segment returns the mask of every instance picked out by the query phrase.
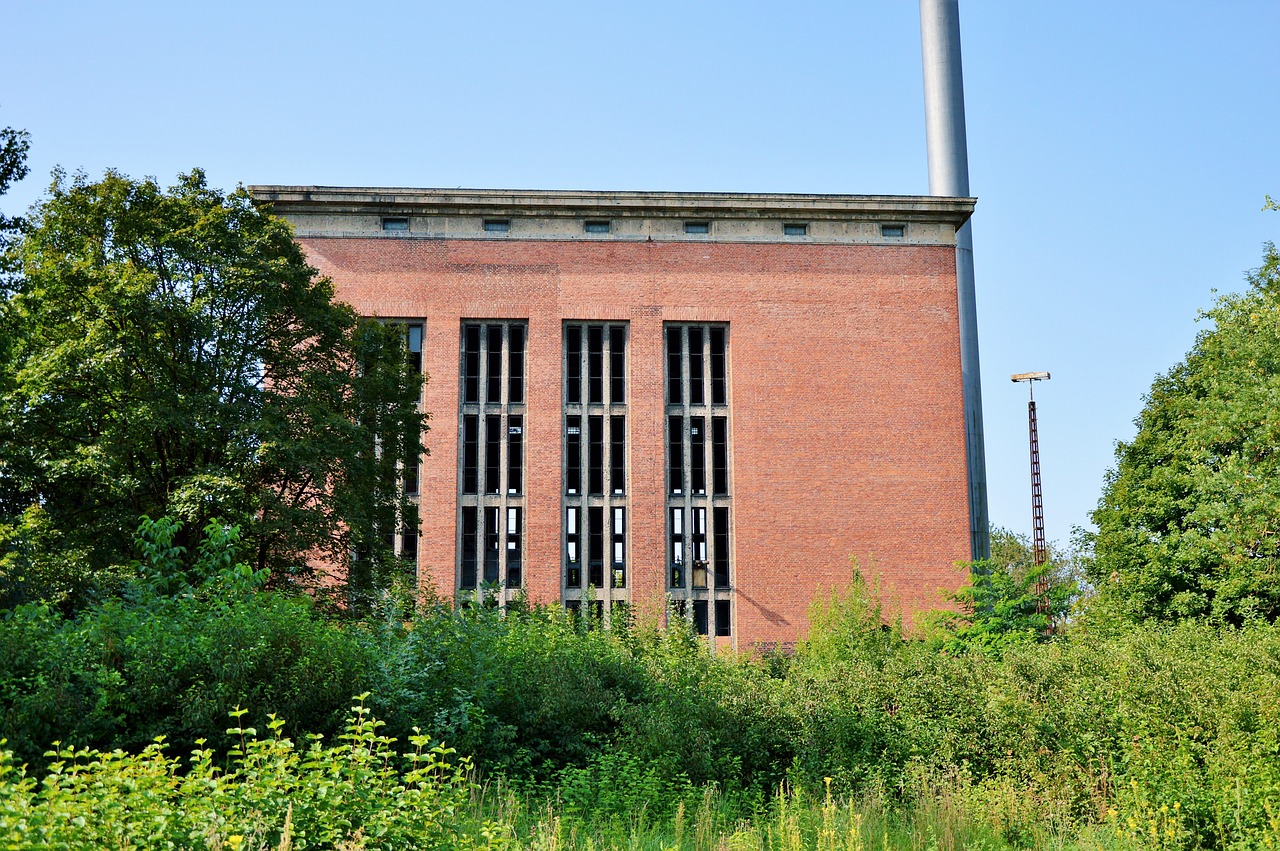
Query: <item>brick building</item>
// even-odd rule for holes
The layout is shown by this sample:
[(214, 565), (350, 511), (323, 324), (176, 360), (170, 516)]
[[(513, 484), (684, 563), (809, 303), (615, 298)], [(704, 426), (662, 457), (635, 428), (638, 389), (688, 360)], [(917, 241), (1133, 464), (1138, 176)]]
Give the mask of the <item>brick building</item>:
[(428, 456), (408, 481), (419, 493), (421, 530), (402, 533), (397, 544), (439, 592), (467, 599), (486, 589), (502, 598), (517, 593), (577, 610), (616, 615), (619, 606), (683, 613), (714, 643), (792, 642), (805, 631), (807, 606), (819, 591), (848, 583), (852, 557), (908, 612), (936, 606), (961, 580), (952, 564), (970, 553), (956, 283), (955, 231), (972, 213), (973, 199), (936, 197), (369, 189), (263, 186), (252, 194), (291, 222), (311, 261), (359, 312), (404, 324), (427, 374)]

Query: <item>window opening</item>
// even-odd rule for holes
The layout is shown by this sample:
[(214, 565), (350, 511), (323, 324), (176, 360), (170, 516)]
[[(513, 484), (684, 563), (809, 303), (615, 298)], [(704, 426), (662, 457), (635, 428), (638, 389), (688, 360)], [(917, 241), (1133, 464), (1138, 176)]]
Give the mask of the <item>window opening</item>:
[(500, 441), (501, 415), (491, 414), (486, 417), (486, 429), (485, 452), (486, 457), (485, 494), (497, 494), (501, 492), (500, 477), (500, 466), (501, 456)]
[(722, 324), (692, 324), (670, 323), (665, 327), (666, 408), (667, 528), (668, 589), (674, 604), (690, 605), (695, 628), (699, 635), (730, 635), (733, 591), (731, 437), (729, 398), (729, 326)]
[(581, 367), (582, 341), (581, 328), (577, 326), (569, 326), (566, 331), (566, 404), (576, 405), (581, 403)]
[(604, 520), (603, 508), (599, 506), (588, 507), (587, 515), (588, 519), (588, 552), (589, 584), (594, 588), (602, 588), (604, 584), (603, 554), (604, 542)]
[(703, 335), (702, 328), (688, 328), (689, 354), (689, 373), (690, 405), (696, 406), (704, 404), (704, 362)]
[(484, 230), (487, 232), (500, 233), (505, 233), (509, 231), (510, 227), (510, 219), (485, 219), (483, 223)]
[(712, 401), (713, 405), (727, 405), (725, 328), (719, 326), (710, 328), (710, 356)]
[(496, 584), (499, 579), (499, 558), (501, 554), (499, 548), (500, 526), (500, 508), (496, 507), (485, 508), (485, 548), (484, 583)]
[(487, 368), (486, 401), (490, 403), (501, 403), (501, 397), (502, 383), (501, 379), (502, 369), (502, 347), (503, 341), (502, 326), (490, 325), (487, 329)]
[(693, 602), (693, 619), (695, 632), (699, 635), (708, 635), (708, 604), (706, 599), (695, 599)]
[(603, 416), (588, 416), (588, 480), (588, 493), (593, 496), (603, 494)]
[(609, 330), (610, 364), (610, 401), (615, 404), (625, 402), (626, 368), (625, 329), (621, 326), (611, 326)]
[(593, 599), (591, 608), (612, 619), (616, 608), (628, 602), (627, 559), (627, 352), (630, 327), (625, 323), (593, 322), (566, 322), (564, 328), (564, 362), (563, 411), (565, 424), (563, 505), (564, 509), (564, 600), (581, 600), (585, 594)]
[(507, 482), (507, 494), (520, 494), (522, 490), (523, 446), (523, 416), (509, 415), (508, 420)]
[(717, 495), (728, 495), (728, 465), (727, 442), (727, 418), (720, 416), (712, 417), (712, 453), (713, 475), (713, 493)]
[(681, 329), (677, 327), (669, 327), (667, 331), (668, 385), (668, 404), (677, 405), (682, 403), (682, 338)]
[(581, 588), (582, 584), (579, 521), (579, 508), (570, 506), (566, 510), (566, 584), (572, 588)]
[(524, 404), (524, 366), (525, 330), (523, 326), (512, 325), (509, 332), (509, 362), (508, 385), (508, 400), (511, 405)]
[(625, 460), (626, 456), (625, 445), (625, 417), (621, 415), (615, 415), (610, 418), (610, 482), (612, 493), (618, 495), (625, 493)]
[(459, 407), (458, 589), (472, 591), (485, 585), (486, 605), (504, 606), (508, 599), (507, 590), (523, 586), (525, 422), (524, 403), (524, 355), (527, 327), (523, 321), (462, 322)]
[(691, 417), (689, 426), (690, 446), (691, 490), (694, 495), (704, 495), (706, 491), (706, 464), (704, 417)]
[(478, 551), (477, 546), (478, 524), (478, 509), (474, 506), (463, 506), (462, 511), (462, 559), (460, 584), (463, 589), (474, 589), (477, 585), (477, 569)]
[(464, 415), (463, 438), (463, 494), (476, 494), (478, 486), (478, 417), (473, 414)]
[(612, 553), (612, 588), (626, 588), (625, 534), (626, 530), (626, 508), (617, 506), (612, 509), (611, 543)]
[(520, 587), (522, 583), (522, 549), (521, 544), (522, 524), (521, 519), (522, 509), (517, 506), (507, 507), (507, 586), (512, 587)]
[(584, 231), (588, 233), (609, 233), (611, 229), (611, 222), (606, 220), (589, 220), (584, 223)]
[(808, 223), (784, 223), (783, 228), (784, 235), (791, 236), (803, 236), (807, 235)]
[(407, 217), (383, 217), (381, 223), (382, 231), (388, 231), (405, 232), (409, 230), (409, 221)]
[(582, 442), (581, 437), (581, 418), (577, 416), (566, 417), (566, 492), (571, 495), (580, 494), (582, 486), (581, 453)]
[(688, 234), (709, 234), (710, 230), (710, 221), (686, 221), (684, 224), (684, 231)]
[(896, 224), (881, 224), (881, 233), (883, 238), (901, 238), (905, 236), (905, 225)]
[(731, 601), (728, 599), (717, 599), (714, 606), (715, 620), (715, 636), (731, 636)]
[(603, 402), (603, 328), (599, 326), (589, 326), (588, 331), (588, 404), (599, 404)]

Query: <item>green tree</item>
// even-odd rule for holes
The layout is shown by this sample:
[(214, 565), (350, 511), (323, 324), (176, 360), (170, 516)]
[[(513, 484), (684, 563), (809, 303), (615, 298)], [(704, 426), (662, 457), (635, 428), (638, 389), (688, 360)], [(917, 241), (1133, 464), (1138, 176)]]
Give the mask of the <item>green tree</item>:
[(1128, 620), (1206, 618), (1218, 623), (1237, 624), (1252, 618), (1280, 618), (1280, 254), (1268, 243), (1262, 266), (1248, 275), (1250, 286), (1245, 293), (1224, 296), (1204, 315), (1213, 325), (1200, 333), (1187, 359), (1156, 379), (1136, 423), (1139, 431), (1133, 440), (1116, 445), (1117, 467), (1108, 473), (1103, 495), (1092, 517), (1097, 527), (1087, 576), (1100, 592), (1100, 601)]
[[(22, 180), (28, 173), (26, 158), (29, 146), (29, 136), (26, 131), (6, 127), (0, 130), (0, 196), (4, 195), (12, 183)], [(0, 212), (0, 253), (4, 250), (13, 234), (21, 230), (23, 223), (22, 218), (9, 218)]]
[[(931, 644), (954, 653), (972, 648), (997, 657), (1006, 647), (1043, 640), (1049, 637), (1051, 624), (1060, 624), (1065, 619), (1078, 592), (1079, 571), (1075, 554), (1050, 545), (1045, 564), (1036, 566), (1031, 540), (1001, 527), (991, 527), (991, 559), (969, 563), (970, 581), (952, 597), (960, 610), (931, 612), (925, 619)], [(1047, 593), (1041, 593), (1041, 583), (1047, 588)]]
[(19, 277), (0, 301), (0, 348), (9, 355), (0, 366), (0, 522), (2, 607), (50, 590), (23, 586), (52, 562), (64, 570), (53, 590), (68, 595), (128, 564), (133, 530), (141, 515), (170, 517), (182, 524), (174, 543), (193, 553), (201, 531), (216, 517), (243, 525), (246, 560), (278, 577), (310, 560), (345, 565), (351, 552), (367, 553), (359, 568), (393, 565), (385, 539), (399, 522), (417, 522), (397, 484), (397, 464), (422, 452), (421, 378), (405, 359), (403, 329), (359, 318), (349, 306), (334, 302), (331, 284), (308, 265), (287, 224), (254, 206), (244, 189), (226, 193), (209, 187), (198, 169), (169, 189), (109, 172), (99, 181), (56, 174), (50, 196), (34, 209), (25, 235), (9, 250)]

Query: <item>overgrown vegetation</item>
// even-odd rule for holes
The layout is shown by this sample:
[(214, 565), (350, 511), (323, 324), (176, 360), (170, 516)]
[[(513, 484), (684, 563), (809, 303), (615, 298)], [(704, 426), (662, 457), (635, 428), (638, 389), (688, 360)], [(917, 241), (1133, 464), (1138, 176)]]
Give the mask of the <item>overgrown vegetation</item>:
[(1200, 334), (1185, 360), (1155, 380), (1137, 421), (1138, 435), (1117, 445), (1117, 466), (1109, 475), (1094, 521), (1097, 525), (1090, 576), (1116, 617), (1132, 621), (1202, 617), (1229, 624), (1280, 617), (1280, 541), (1275, 520), (1280, 498), (1280, 456), (1274, 451), (1280, 436), (1280, 253), (1269, 243), (1260, 267), (1248, 275), (1248, 291), (1224, 296), (1203, 317), (1212, 325)]
[[(226, 728), (226, 714), (245, 706), (242, 725), (267, 731), (273, 716), (288, 719), (294, 741), (342, 741), (353, 694), (365, 692), (385, 745), (386, 783), (411, 786), (390, 752), (424, 734), (473, 759), (489, 797), (449, 822), (461, 830), (493, 819), (505, 840), (547, 847), (586, 847), (587, 835), (624, 846), (641, 834), (666, 847), (711, 847), (712, 839), (778, 847), (875, 847), (873, 832), (904, 848), (932, 829), (938, 847), (1028, 847), (1097, 840), (1097, 847), (1254, 847), (1276, 833), (1280, 792), (1280, 628), (1260, 622), (1236, 629), (1191, 622), (1097, 634), (1079, 627), (1047, 643), (1009, 643), (997, 657), (981, 645), (948, 653), (884, 627), (884, 615), (859, 582), (815, 606), (812, 633), (791, 657), (714, 656), (687, 630), (646, 625), (610, 631), (543, 608), (456, 610), (437, 602), (410, 614), (389, 598), (383, 617), (358, 622), (327, 620), (304, 598), (261, 589), (261, 574), (227, 560), (236, 531), (215, 524), (181, 582), (157, 582), (157, 567), (170, 557), (171, 525), (157, 521), (141, 528), (143, 559), (125, 595), (68, 617), (46, 606), (19, 606), (0, 620), (0, 733), (34, 782), (122, 784), (135, 775), (164, 786), (171, 802), (198, 789), (189, 778), (246, 771), (240, 731)], [(305, 781), (275, 767), (256, 782), (280, 787), (224, 794), (254, 797), (256, 828), (231, 829), (275, 844), (291, 801), (300, 831)], [(20, 788), (12, 769), (5, 797), (20, 796), (23, 808), (66, 807), (73, 795)], [(332, 802), (345, 841), (394, 813), (355, 815)], [(260, 746), (283, 766), (309, 766), (307, 749), (269, 740)], [(79, 780), (68, 779), (68, 765), (98, 763)], [(163, 755), (197, 752), (195, 763)]]

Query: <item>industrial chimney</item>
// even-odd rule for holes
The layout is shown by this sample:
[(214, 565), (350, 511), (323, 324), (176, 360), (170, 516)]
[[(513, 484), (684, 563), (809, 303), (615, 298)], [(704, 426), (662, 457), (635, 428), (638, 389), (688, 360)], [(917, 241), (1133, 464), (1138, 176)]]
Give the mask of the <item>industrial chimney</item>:
[[(958, 0), (920, 0), (921, 29), (930, 195), (970, 197), (969, 187), (958, 4)], [(990, 549), (974, 271), (972, 252), (971, 224), (967, 221), (956, 233), (956, 255), (962, 379), (965, 419), (972, 556), (975, 560), (990, 557)]]

